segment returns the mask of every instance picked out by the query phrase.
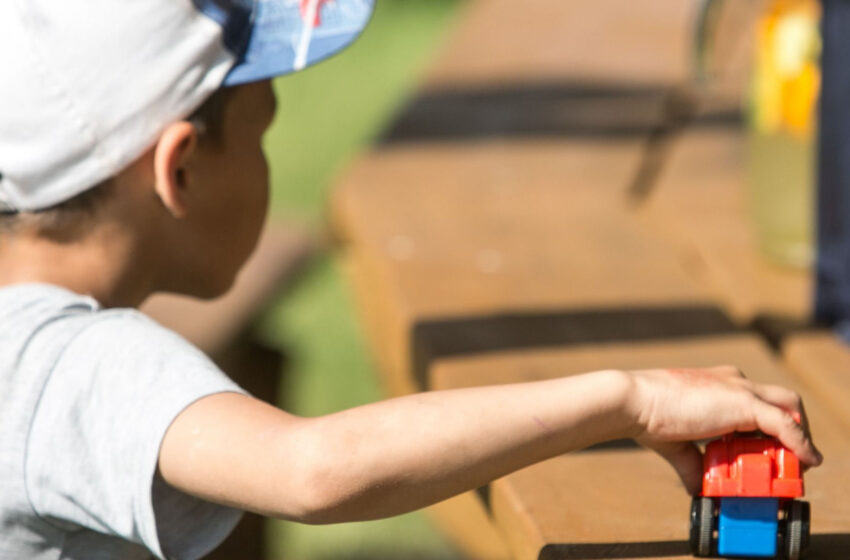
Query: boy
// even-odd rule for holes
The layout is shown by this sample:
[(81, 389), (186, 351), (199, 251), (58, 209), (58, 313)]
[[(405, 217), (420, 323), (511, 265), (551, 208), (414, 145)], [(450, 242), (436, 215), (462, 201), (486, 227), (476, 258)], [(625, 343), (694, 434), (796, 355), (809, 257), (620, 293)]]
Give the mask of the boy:
[[(784, 388), (751, 384), (732, 367), (703, 370), (604, 371), (539, 383), (424, 394), (374, 404), (315, 419), (298, 418), (249, 397), (187, 343), (131, 309), (158, 290), (212, 298), (226, 291), (256, 242), (267, 207), (266, 163), (259, 142), (276, 109), (269, 78), (316, 61), (310, 31), (318, 0), (307, 1), (304, 18), (289, 0), (63, 0), (8, 0), (0, 5), (0, 67), (5, 78), (0, 93), (0, 439), (0, 480), (0, 558), (199, 558), (223, 541), (243, 509), (313, 524), (385, 517), (431, 504), (537, 461), (609, 439), (633, 437), (670, 461), (691, 493), (699, 488), (702, 461), (693, 440), (737, 430), (760, 429), (777, 437), (811, 467), (823, 460), (810, 440), (799, 396)], [(370, 4), (339, 0), (321, 12), (322, 17), (343, 16), (363, 27)], [(317, 32), (319, 57), (346, 44), (352, 37)]]

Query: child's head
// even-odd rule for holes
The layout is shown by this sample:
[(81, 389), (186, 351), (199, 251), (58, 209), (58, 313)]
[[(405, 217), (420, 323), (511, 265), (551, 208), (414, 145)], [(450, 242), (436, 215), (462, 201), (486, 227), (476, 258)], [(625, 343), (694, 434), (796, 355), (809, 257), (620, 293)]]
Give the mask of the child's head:
[[(268, 79), (312, 64), (351, 43), (368, 22), (373, 0), (341, 0), (325, 5), (324, 0), (29, 0), (0, 3), (0, 73), (16, 79), (5, 81), (0, 96), (0, 249), (18, 240), (34, 241), (12, 261), (19, 269), (38, 257), (35, 246), (54, 256), (58, 250), (83, 252), (92, 240), (114, 245), (120, 242), (132, 260), (125, 268), (148, 266), (150, 290), (168, 290), (212, 297), (227, 288), (257, 240), (267, 205), (267, 167), (259, 142), (274, 113), (274, 97)], [(103, 249), (100, 259), (88, 255), (84, 262), (106, 261), (115, 255)]]

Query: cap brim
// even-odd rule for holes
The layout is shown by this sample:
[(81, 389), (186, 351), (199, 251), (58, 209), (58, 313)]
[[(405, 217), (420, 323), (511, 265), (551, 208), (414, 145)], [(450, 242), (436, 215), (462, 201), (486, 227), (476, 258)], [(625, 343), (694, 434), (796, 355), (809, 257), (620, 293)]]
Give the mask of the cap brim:
[(263, 80), (287, 74), (313, 65), (345, 49), (357, 39), (369, 23), (374, 7), (375, 0), (315, 0), (321, 22), (319, 26), (311, 26), (308, 18), (302, 17), (300, 2), (296, 0), (258, 0), (250, 40), (245, 52), (226, 77), (222, 85), (226, 87)]

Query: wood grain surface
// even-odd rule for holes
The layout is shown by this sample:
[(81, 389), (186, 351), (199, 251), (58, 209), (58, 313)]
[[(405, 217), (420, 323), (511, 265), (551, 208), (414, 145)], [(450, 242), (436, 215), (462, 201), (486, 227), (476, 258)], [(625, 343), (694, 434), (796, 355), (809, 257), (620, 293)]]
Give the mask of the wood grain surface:
[(336, 227), (355, 274), (359, 299), (379, 361), (394, 376), (412, 378), (412, 334), (417, 324), (448, 319), (483, 318), (506, 313), (524, 315), (597, 310), (712, 307), (716, 301), (709, 289), (695, 281), (668, 241), (637, 224), (624, 199), (623, 187), (634, 164), (637, 146), (634, 142), (524, 142), (519, 144), (498, 142), (484, 145), (441, 147), (408, 147), (376, 152), (356, 162), (335, 193), (333, 209)]
[(792, 336), (783, 346), (783, 354), (785, 362), (792, 373), (816, 395), (818, 402), (829, 408), (843, 424), (847, 438), (848, 448), (850, 448), (850, 347), (835, 334), (828, 331), (820, 331)]
[(552, 0), (539, 0), (518, 5), (510, 0), (487, 0), (471, 2), (458, 24), (456, 33), (446, 46), (426, 81), (425, 89), (448, 86), (459, 87), (489, 83), (570, 79), (587, 81), (641, 84), (672, 84), (685, 80), (691, 72), (691, 25), (698, 4), (696, 0), (647, 0), (638, 3), (619, 0), (598, 0), (594, 2), (576, 2)]
[(774, 264), (760, 255), (757, 247), (747, 195), (744, 134), (738, 129), (724, 130), (691, 132), (677, 140), (661, 178), (642, 214), (646, 224), (663, 232), (672, 241), (677, 243), (681, 258), (690, 264), (690, 270), (710, 285), (712, 290), (724, 303), (724, 308), (739, 321), (746, 323), (760, 316), (778, 316), (805, 323), (812, 313), (812, 278), (810, 272)]

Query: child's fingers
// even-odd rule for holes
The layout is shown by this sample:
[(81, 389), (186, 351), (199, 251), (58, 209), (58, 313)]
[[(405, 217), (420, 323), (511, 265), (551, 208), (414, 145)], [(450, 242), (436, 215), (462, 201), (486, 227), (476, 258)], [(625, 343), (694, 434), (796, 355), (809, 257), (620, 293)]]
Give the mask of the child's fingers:
[(801, 425), (805, 434), (810, 437), (809, 426), (802, 399), (799, 394), (784, 387), (773, 385), (753, 385), (751, 389), (758, 397), (767, 402), (781, 408), (790, 414), (795, 421)]
[(783, 409), (793, 415), (797, 415), (802, 416), (802, 401), (799, 395), (795, 392), (787, 388), (775, 385), (764, 385), (752, 384), (750, 388), (758, 397), (767, 402)]
[[(813, 444), (808, 420), (801, 396), (793, 390), (777, 385), (765, 385), (749, 382), (742, 374), (740, 380), (751, 392), (764, 402), (779, 408), (789, 415), (794, 422), (798, 425), (802, 433), (804, 445), (812, 451), (816, 460), (808, 463), (802, 456), (804, 469), (821, 464), (822, 456)], [(799, 429), (794, 431), (799, 433)]]
[(816, 449), (801, 425), (796, 422), (792, 415), (779, 407), (764, 401), (758, 401), (755, 405), (755, 419), (758, 429), (777, 438), (780, 442), (797, 455), (802, 462), (808, 465), (819, 465), (822, 461), (822, 456)]
[[(776, 386), (759, 386), (753, 388), (754, 393), (760, 398), (771, 404), (778, 406), (790, 414), (792, 417), (800, 426), (806, 439), (810, 442), (812, 441), (810, 426), (803, 401), (798, 394), (782, 387)], [(804, 462), (802, 465), (804, 470), (809, 470), (807, 469), (820, 463), (809, 464)], [(823, 461), (819, 451), (815, 449), (821, 461)]]
[[(810, 426), (803, 402), (800, 400), (800, 423), (805, 435), (810, 442), (812, 441)], [(809, 465), (804, 463), (803, 466), (804, 470), (808, 470), (809, 467), (814, 465)], [(817, 451), (819, 457), (822, 462), (823, 458), (819, 451)]]

